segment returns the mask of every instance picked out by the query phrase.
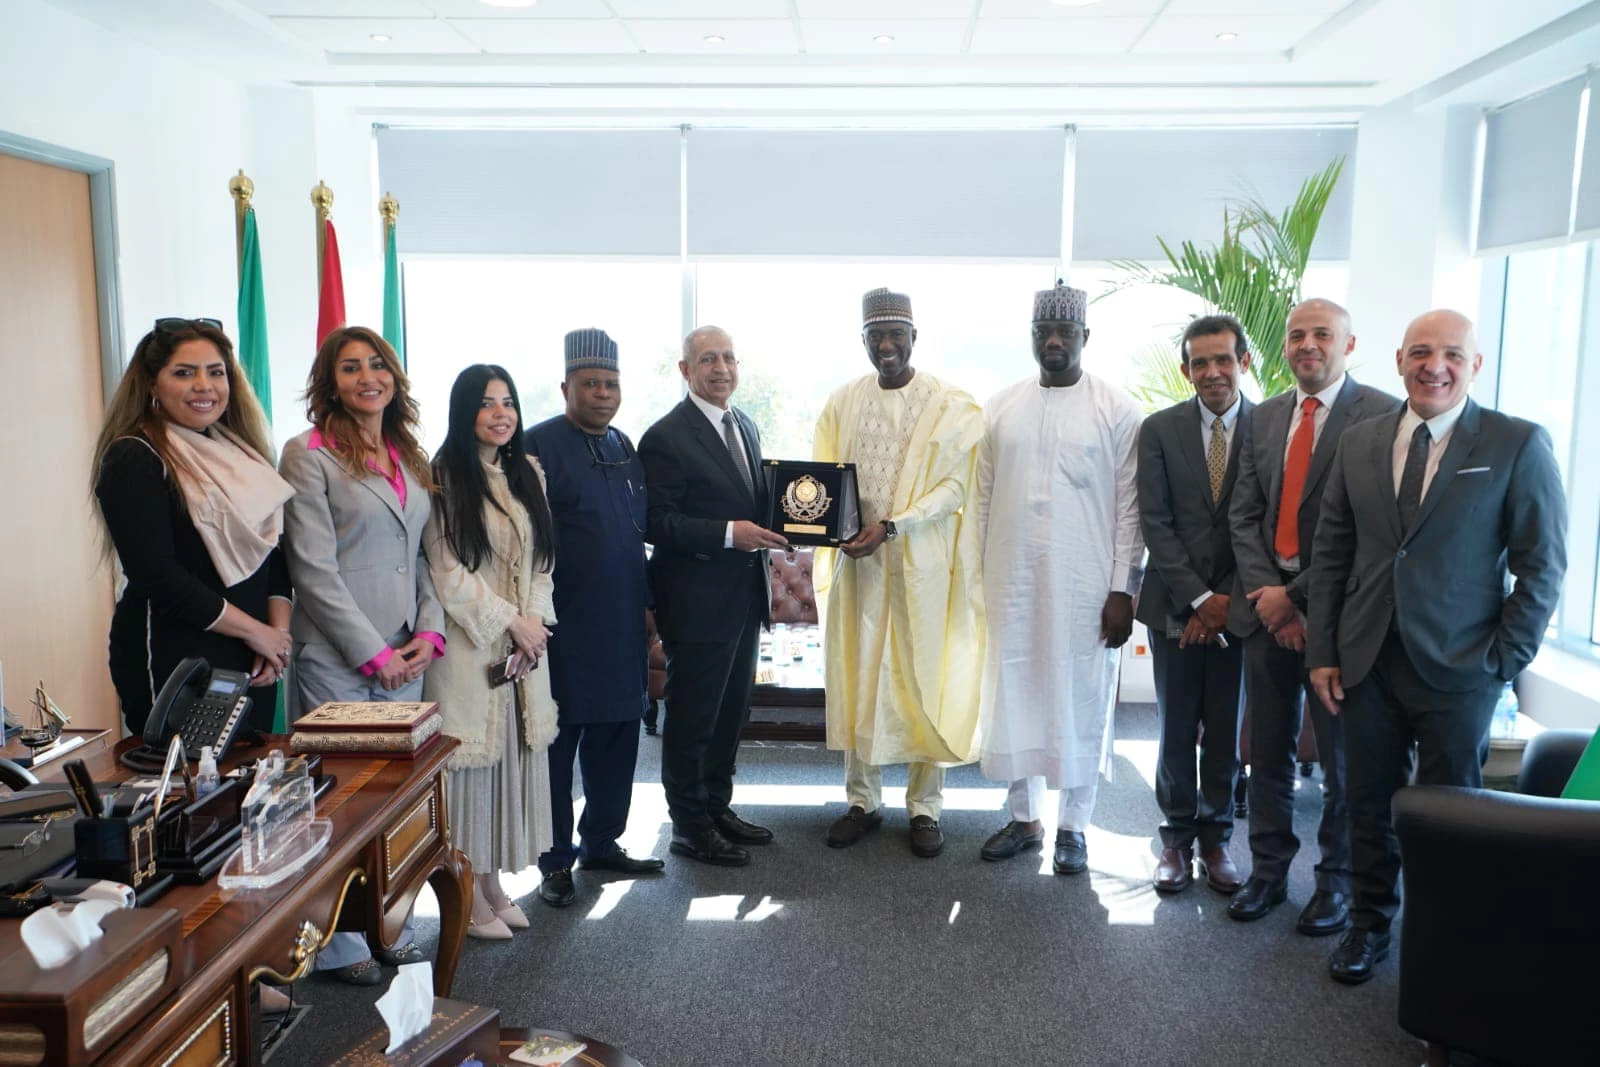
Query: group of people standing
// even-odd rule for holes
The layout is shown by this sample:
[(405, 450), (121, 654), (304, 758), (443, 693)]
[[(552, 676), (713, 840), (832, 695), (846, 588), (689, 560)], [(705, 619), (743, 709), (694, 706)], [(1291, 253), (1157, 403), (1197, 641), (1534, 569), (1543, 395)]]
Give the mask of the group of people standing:
[[(1303, 708), (1311, 715), (1324, 776), (1316, 891), (1298, 919), (1305, 934), (1347, 932), (1330, 964), (1335, 979), (1362, 982), (1386, 955), (1400, 869), (1388, 801), (1405, 780), (1477, 786), (1495, 697), (1536, 651), (1564, 574), (1565, 504), (1548, 434), (1535, 425), (1480, 408), (1466, 394), (1481, 361), (1470, 321), (1451, 311), (1413, 321), (1396, 356), (1407, 402), (1356, 383), (1344, 370), (1355, 340), (1344, 308), (1312, 299), (1290, 312), (1284, 351), (1297, 388), (1254, 405), (1239, 390), (1252, 358), (1242, 327), (1226, 315), (1195, 319), (1177, 353), (1196, 396), (1145, 419), (1127, 394), (1084, 370), (1087, 294), (1059, 283), (1033, 301), (1033, 373), (985, 405), (911, 364), (917, 334), (909, 297), (880, 288), (863, 297), (863, 340), (872, 371), (831, 394), (815, 429), (814, 459), (856, 465), (862, 528), (813, 566), (824, 614), (827, 744), (845, 753), (846, 810), (826, 830), (828, 846), (851, 847), (882, 824), (882, 767), (908, 763), (908, 844), (919, 857), (939, 855), (944, 768), (979, 759), (985, 775), (1008, 784), (1007, 821), (979, 850), (994, 862), (1043, 846), (1045, 789), (1059, 790), (1053, 868), (1065, 876), (1088, 868), (1086, 833), (1109, 756), (1120, 652), (1138, 619), (1149, 628), (1161, 729), (1156, 795), (1164, 817), (1154, 888), (1181, 893), (1201, 874), (1239, 920), (1260, 919), (1284, 901), (1293, 855), (1293, 761)], [(622, 850), (647, 689), (647, 610), (653, 608), (668, 666), (661, 764), (675, 855), (735, 867), (774, 835), (732, 810), (733, 776), (770, 604), (770, 552), (791, 547), (770, 528), (759, 427), (733, 404), (740, 364), (727, 331), (701, 326), (683, 340), (684, 399), (633, 443), (612, 424), (622, 398), (617, 345), (602, 329), (575, 330), (565, 338), (565, 413), (525, 429), (513, 378), (502, 366), (472, 365), (453, 384), (445, 443), (428, 459), (403, 366), (375, 331), (342, 327), (323, 341), (307, 381), (308, 431), (288, 442), (276, 471), (265, 421), (218, 322), (162, 318), (140, 343), (108, 410), (94, 459), (93, 490), (128, 581), (113, 618), (110, 666), (129, 730), (138, 732), (167, 673), (186, 655), (252, 674), (253, 728), (270, 729), (277, 679), (289, 671), (291, 715), (330, 700), (438, 700), (455, 749), (447, 778), (454, 839), (478, 872), (469, 936), (504, 939), (529, 923), (498, 878), (538, 861), (543, 901), (561, 907), (575, 900), (574, 867), (645, 875), (664, 863)], [(361, 985), (381, 981), (378, 965), (419, 958), (408, 928), (375, 960), (359, 935), (339, 935), (317, 964)], [(1251, 707), (1251, 874), (1243, 880), (1228, 853), (1245, 696)], [(574, 828), (573, 765), (582, 772), (585, 812)]]

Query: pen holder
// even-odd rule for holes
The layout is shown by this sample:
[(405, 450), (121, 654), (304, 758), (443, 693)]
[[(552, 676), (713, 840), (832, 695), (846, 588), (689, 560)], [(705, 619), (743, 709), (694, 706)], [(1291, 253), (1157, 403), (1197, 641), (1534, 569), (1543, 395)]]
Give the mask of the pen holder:
[(74, 824), (78, 876), (107, 879), (129, 885), (137, 891), (156, 878), (155, 823), (153, 809), (147, 806), (126, 817), (109, 816), (96, 818), (79, 818)]
[(185, 805), (174, 804), (164, 811), (156, 830), (158, 867), (165, 873), (173, 874), (178, 882), (188, 884), (200, 883), (213, 875), (239, 843), (241, 786), (237, 780), (228, 779), (205, 796)]

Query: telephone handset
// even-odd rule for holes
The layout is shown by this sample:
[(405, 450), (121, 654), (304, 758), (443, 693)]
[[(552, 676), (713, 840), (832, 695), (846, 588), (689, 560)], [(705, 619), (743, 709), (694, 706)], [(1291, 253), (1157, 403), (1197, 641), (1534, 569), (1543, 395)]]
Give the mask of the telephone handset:
[(170, 675), (153, 704), (144, 729), (142, 745), (123, 754), (120, 761), (134, 770), (159, 774), (165, 761), (166, 750), (174, 733), (183, 737), (186, 760), (198, 761), (203, 746), (210, 746), (214, 756), (220, 760), (236, 737), (253, 702), (249, 696), (250, 676), (242, 671), (213, 670), (204, 658), (193, 657), (182, 660)]

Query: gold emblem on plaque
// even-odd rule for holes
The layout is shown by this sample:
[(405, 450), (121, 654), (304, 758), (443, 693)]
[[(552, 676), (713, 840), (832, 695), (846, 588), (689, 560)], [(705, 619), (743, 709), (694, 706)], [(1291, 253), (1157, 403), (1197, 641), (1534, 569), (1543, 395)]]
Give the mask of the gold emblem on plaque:
[(824, 485), (809, 474), (804, 474), (790, 482), (783, 495), (782, 506), (787, 516), (799, 522), (814, 522), (828, 512), (832, 502)]

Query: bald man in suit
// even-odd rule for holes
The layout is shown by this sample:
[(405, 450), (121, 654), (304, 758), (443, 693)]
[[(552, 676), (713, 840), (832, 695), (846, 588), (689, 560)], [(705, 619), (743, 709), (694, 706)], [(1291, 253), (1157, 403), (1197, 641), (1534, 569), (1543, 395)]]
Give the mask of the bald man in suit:
[(1308, 664), (1320, 701), (1345, 724), (1354, 890), (1351, 927), (1330, 959), (1330, 976), (1349, 985), (1366, 981), (1388, 953), (1390, 924), (1397, 910), (1401, 858), (1390, 818), (1390, 802), (1414, 766), (1417, 784), (1481, 787), (1491, 716), (1501, 691), (1533, 658), (1559, 598), (1565, 567), (1566, 503), (1549, 434), (1539, 425), (1480, 407), (1466, 394), (1483, 361), (1470, 320), (1455, 311), (1429, 311), (1411, 323), (1395, 359), (1409, 398), (1402, 411), (1352, 429), (1342, 438), (1325, 493), (1311, 571)]
[(1289, 312), (1283, 353), (1296, 378), (1296, 388), (1260, 403), (1243, 422), (1244, 437), (1230, 515), (1239, 583), (1230, 604), (1229, 630), (1244, 640), (1245, 681), (1251, 721), (1249, 794), (1251, 875), (1229, 903), (1228, 916), (1241, 921), (1259, 920), (1287, 899), (1288, 870), (1301, 844), (1293, 829), (1295, 751), (1304, 713), (1311, 716), (1323, 777), (1323, 806), (1317, 833), (1316, 889), (1297, 919), (1297, 929), (1311, 937), (1337, 933), (1348, 924), (1349, 858), (1342, 741), (1337, 721), (1327, 714), (1310, 690), (1304, 658), (1309, 560), (1324, 486), (1339, 440), (1348, 427), (1398, 407), (1396, 398), (1355, 381), (1344, 369), (1356, 342), (1347, 311), (1332, 301), (1310, 298)]

